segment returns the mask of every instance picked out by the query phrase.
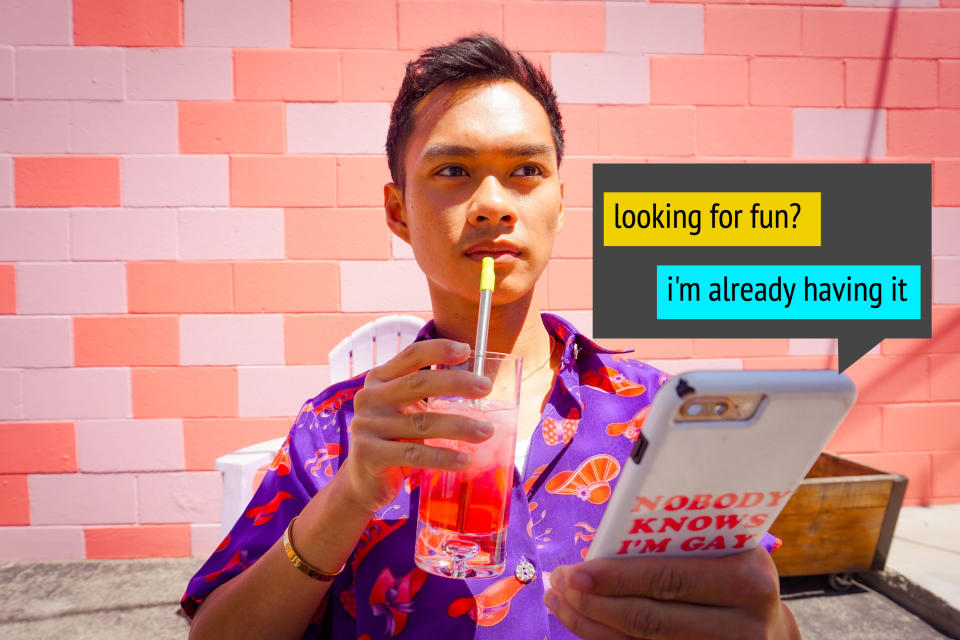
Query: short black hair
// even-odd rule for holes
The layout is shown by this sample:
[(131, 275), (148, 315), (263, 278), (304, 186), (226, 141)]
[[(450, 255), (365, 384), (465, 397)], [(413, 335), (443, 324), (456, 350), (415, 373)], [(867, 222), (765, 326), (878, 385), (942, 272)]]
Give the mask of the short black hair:
[(531, 94), (543, 107), (549, 119), (559, 167), (563, 155), (564, 141), (562, 122), (553, 85), (539, 66), (534, 64), (520, 53), (509, 49), (498, 39), (483, 32), (460, 38), (453, 42), (429, 48), (418, 58), (408, 63), (401, 87), (392, 109), (386, 145), (387, 157), (392, 180), (403, 190), (405, 175), (402, 157), (405, 145), (414, 127), (414, 111), (423, 98), (443, 83), (451, 81), (492, 80), (504, 79), (516, 82)]

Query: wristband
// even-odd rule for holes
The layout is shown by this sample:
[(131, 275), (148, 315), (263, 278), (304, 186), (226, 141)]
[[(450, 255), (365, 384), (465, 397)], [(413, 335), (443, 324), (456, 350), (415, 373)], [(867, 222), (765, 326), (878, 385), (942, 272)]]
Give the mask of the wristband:
[(295, 516), (291, 521), (286, 530), (283, 537), (283, 545), (286, 555), (293, 565), (300, 571), (311, 578), (323, 582), (327, 582), (332, 580), (343, 571), (345, 564), (340, 569), (333, 573), (328, 573), (320, 570), (314, 567), (301, 558), (295, 549), (292, 538), (292, 531), (293, 525), (298, 516)]

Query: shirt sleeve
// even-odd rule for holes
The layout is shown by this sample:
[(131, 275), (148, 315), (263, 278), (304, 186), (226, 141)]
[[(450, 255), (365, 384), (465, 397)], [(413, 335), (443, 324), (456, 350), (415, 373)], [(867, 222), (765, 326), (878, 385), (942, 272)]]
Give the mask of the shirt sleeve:
[(347, 430), (344, 425), (344, 392), (335, 386), (304, 404), (288, 435), (251, 500), (226, 537), (190, 581), (180, 603), (184, 612), (192, 619), (203, 600), (218, 587), (248, 568), (268, 550), (283, 534), (293, 517), (299, 514), (314, 495), (332, 479), (345, 455)]

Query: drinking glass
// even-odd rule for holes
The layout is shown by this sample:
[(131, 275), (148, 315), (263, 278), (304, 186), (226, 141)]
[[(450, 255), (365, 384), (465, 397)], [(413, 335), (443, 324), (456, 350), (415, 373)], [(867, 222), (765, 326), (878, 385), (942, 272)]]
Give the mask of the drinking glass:
[[(415, 562), (422, 570), (441, 576), (455, 578), (488, 578), (502, 574), (505, 564), (505, 548), (513, 480), (522, 357), (486, 351), (481, 374), (492, 381), (492, 391), (481, 399), (445, 396), (428, 398), (427, 412), (464, 415), (490, 422), (495, 430), (489, 439), (479, 443), (439, 438), (426, 439), (424, 443), (468, 453), (471, 457), (468, 467), (459, 471), (424, 469), (421, 480)], [(437, 368), (456, 368), (474, 371), (476, 355), (472, 350), (470, 357), (460, 365), (437, 365)]]

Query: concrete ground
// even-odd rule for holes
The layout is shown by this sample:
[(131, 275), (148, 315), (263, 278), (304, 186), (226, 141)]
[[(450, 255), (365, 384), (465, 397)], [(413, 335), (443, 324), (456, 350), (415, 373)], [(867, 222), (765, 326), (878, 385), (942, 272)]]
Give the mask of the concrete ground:
[[(782, 596), (795, 615), (805, 640), (919, 640), (960, 639), (960, 505), (903, 508), (888, 562), (888, 571), (857, 575), (847, 591), (834, 591), (824, 577), (783, 579)], [(188, 623), (179, 611), (179, 601), (188, 580), (204, 561), (196, 558), (118, 560), (53, 563), (0, 563), (0, 638), (7, 640), (43, 640), (48, 638), (148, 640), (187, 637)]]

